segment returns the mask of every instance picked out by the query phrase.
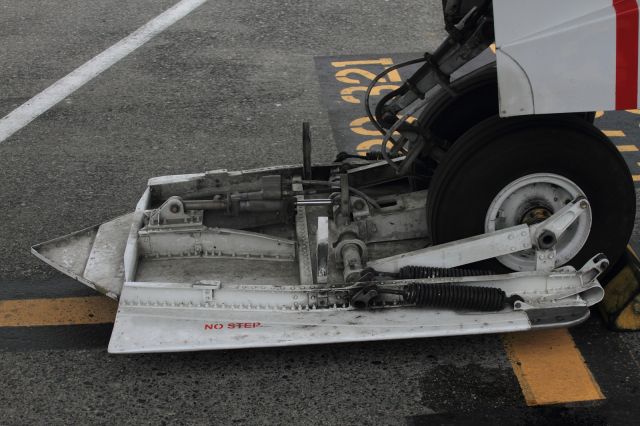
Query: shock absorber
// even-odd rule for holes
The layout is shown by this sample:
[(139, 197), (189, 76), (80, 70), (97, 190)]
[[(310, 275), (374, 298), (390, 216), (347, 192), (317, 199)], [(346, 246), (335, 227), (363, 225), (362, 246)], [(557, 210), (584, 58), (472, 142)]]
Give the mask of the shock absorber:
[(508, 300), (504, 291), (498, 288), (482, 287), (477, 287), (457, 284), (445, 283), (426, 284), (418, 283), (410, 283), (405, 286), (402, 295), (405, 302), (409, 304), (414, 304), (420, 307), (433, 307), (455, 309), (465, 309), (483, 311), (497, 311), (502, 310)]
[[(506, 305), (522, 299), (519, 295), (514, 295), (507, 297), (505, 292), (499, 288), (471, 286), (460, 283), (409, 283), (400, 288), (386, 288), (370, 283), (359, 290), (351, 299), (352, 306), (359, 308), (365, 308), (376, 302), (382, 294), (393, 294), (401, 296), (405, 303), (419, 307), (429, 307), (451, 309), (465, 309), (479, 311), (501, 311)], [(401, 268), (397, 274), (393, 274), (393, 278), (406, 280), (415, 279), (461, 277), (491, 275), (490, 271), (415, 266), (406, 266)], [(377, 272), (369, 268), (363, 271), (362, 281), (369, 281)]]

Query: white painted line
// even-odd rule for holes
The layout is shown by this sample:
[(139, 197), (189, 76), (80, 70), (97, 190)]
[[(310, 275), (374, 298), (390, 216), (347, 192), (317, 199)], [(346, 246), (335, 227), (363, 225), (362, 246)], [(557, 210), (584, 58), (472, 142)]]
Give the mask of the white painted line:
[(183, 0), (178, 3), (109, 48), (93, 58), (53, 84), (11, 112), (0, 120), (0, 144), (2, 142), (85, 84), (147, 42), (157, 35), (207, 1), (208, 0)]

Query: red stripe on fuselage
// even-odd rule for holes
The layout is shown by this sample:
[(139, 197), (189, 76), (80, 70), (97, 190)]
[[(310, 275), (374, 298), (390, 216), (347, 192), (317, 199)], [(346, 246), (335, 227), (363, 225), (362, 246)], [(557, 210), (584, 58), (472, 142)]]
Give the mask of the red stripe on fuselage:
[(639, 16), (637, 0), (613, 0), (613, 4), (616, 14), (616, 109), (633, 109), (637, 108), (638, 91), (638, 56)]

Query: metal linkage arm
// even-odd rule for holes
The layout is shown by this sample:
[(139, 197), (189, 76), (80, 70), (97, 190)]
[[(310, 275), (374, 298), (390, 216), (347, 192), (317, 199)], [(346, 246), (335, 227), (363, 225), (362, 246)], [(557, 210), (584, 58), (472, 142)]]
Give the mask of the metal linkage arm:
[(368, 262), (367, 266), (379, 272), (390, 273), (398, 273), (401, 268), (408, 265), (447, 268), (452, 268), (533, 248), (542, 253), (552, 261), (537, 265), (538, 269), (551, 270), (555, 265), (553, 261), (555, 244), (562, 233), (583, 214), (590, 211), (590, 205), (585, 198), (579, 197), (542, 222), (529, 226), (524, 224), (472, 237)]
[(398, 273), (401, 268), (408, 265), (448, 268), (452, 268), (463, 265), (532, 248), (531, 234), (528, 225), (521, 225), (501, 230), (418, 250), (368, 262), (367, 266), (372, 268), (379, 272), (390, 273)]

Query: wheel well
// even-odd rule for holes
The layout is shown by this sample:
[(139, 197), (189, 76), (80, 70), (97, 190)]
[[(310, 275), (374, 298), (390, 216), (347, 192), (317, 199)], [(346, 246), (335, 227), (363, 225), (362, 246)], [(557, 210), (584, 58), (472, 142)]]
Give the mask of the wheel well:
[(451, 146), (455, 140), (476, 124), (492, 116), (497, 115), (499, 111), (497, 73), (494, 62), (478, 69), (454, 81), (452, 88), (457, 93), (455, 97), (443, 89), (439, 89), (433, 96), (431, 101), (419, 116), (418, 121), (421, 128), (426, 129), (445, 141), (445, 149)]
[[(419, 126), (423, 129), (427, 129), (445, 142), (442, 148), (447, 149), (461, 136), (474, 126), (488, 118), (499, 114), (499, 96), (496, 64), (494, 62), (483, 66), (455, 80), (452, 84), (452, 88), (456, 92), (456, 96), (452, 96), (449, 92), (441, 88), (434, 94), (431, 101), (421, 113), (418, 119)], [(589, 122), (593, 123), (595, 116), (595, 112), (581, 112), (575, 114)]]

